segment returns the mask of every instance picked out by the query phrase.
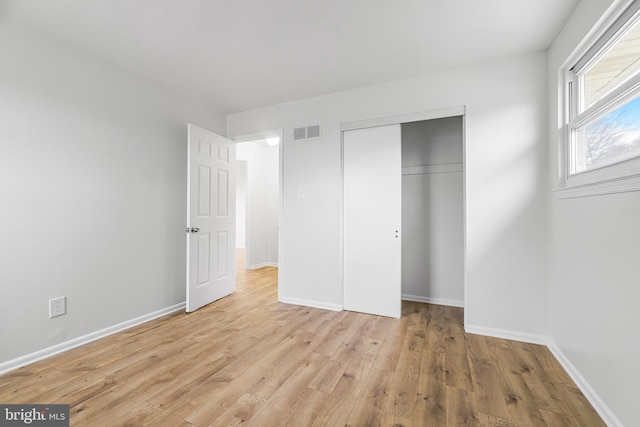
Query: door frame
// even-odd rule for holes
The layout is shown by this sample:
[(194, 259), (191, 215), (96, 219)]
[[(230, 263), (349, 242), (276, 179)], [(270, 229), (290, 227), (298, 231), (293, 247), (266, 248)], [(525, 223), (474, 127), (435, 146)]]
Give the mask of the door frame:
[[(344, 142), (344, 132), (347, 131), (387, 125), (397, 124), (401, 125), (407, 123), (459, 116), (462, 116), (462, 145), (463, 157), (462, 162), (463, 186), (462, 190), (463, 196), (463, 210), (462, 214), (463, 218), (463, 273), (464, 305), (466, 308), (467, 302), (468, 267), (467, 262), (467, 243), (466, 184), (466, 105), (450, 107), (413, 113), (368, 119), (340, 123), (341, 176), (340, 219), (340, 271), (342, 291), (342, 304), (344, 308), (344, 158), (343, 154)], [(466, 309), (464, 315), (466, 323)]]
[[(278, 154), (279, 158), (278, 171), (278, 178), (279, 182), (278, 189), (278, 243), (277, 247), (278, 255), (278, 269), (284, 264), (286, 258), (283, 254), (281, 242), (283, 233), (284, 221), (284, 201), (283, 197), (284, 187), (284, 133), (283, 129), (275, 129), (248, 134), (243, 134), (228, 136), (228, 138), (235, 143), (250, 142), (261, 140), (271, 137), (278, 137), (280, 141), (278, 145)], [(282, 275), (278, 273), (278, 302), (283, 294), (283, 284), (281, 279)], [(248, 237), (248, 229), (247, 234)]]

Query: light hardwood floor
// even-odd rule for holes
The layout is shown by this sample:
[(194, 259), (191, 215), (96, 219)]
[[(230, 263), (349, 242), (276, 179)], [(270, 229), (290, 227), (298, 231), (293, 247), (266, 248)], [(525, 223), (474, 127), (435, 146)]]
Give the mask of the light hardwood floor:
[(239, 266), (237, 292), (192, 314), (175, 313), (0, 376), (0, 403), (70, 403), (71, 426), (279, 426), (452, 426), (475, 425), (512, 426), (600, 426), (604, 424), (546, 347), (463, 333), (463, 309), (433, 305), (404, 302), (402, 319), (398, 320), (351, 312), (335, 312), (277, 303), (277, 268), (265, 268), (246, 272)]

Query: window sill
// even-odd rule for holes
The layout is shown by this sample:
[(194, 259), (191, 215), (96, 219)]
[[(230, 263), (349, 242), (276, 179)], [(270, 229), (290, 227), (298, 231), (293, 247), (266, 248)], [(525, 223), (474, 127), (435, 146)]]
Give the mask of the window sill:
[(605, 195), (628, 192), (640, 191), (640, 174), (613, 179), (576, 185), (568, 184), (564, 187), (556, 189), (554, 192), (559, 199), (565, 199)]

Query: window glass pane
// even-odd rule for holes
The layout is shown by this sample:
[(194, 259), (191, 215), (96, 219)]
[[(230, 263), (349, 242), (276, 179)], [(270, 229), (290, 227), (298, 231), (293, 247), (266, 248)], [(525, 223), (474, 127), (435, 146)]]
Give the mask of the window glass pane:
[(638, 72), (640, 69), (640, 21), (637, 21), (601, 58), (582, 75), (583, 89), (583, 103), (581, 111), (583, 111), (616, 87)]
[(640, 155), (640, 97), (638, 97), (588, 125), (583, 131), (584, 150), (580, 150), (584, 155), (584, 162), (580, 162), (583, 166), (577, 168), (576, 172), (587, 169), (595, 168), (628, 159)]

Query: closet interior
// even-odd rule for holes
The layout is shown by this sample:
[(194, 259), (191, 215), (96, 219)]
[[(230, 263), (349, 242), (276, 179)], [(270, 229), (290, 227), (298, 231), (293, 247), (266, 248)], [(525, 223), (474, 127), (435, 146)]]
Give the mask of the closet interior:
[(402, 298), (408, 300), (458, 306), (464, 306), (464, 248), (463, 131), (463, 115), (402, 124)]

